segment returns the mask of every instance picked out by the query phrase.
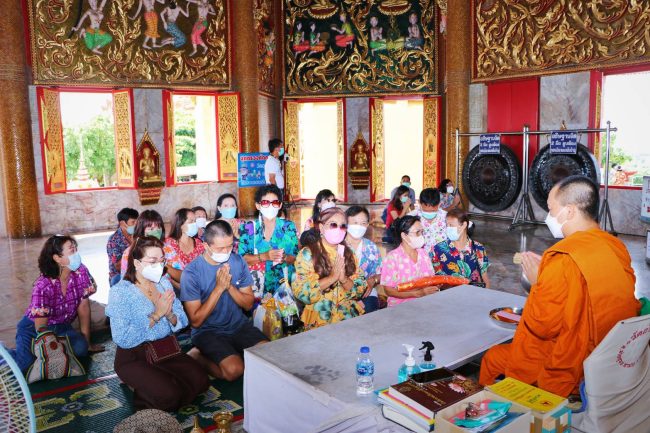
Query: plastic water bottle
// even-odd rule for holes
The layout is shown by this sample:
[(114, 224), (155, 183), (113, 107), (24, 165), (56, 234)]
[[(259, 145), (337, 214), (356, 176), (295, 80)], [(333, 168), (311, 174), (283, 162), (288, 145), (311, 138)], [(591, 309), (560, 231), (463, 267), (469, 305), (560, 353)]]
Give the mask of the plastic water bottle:
[(373, 392), (374, 386), (374, 363), (370, 356), (370, 349), (366, 346), (362, 346), (356, 363), (357, 381), (357, 395), (367, 395)]

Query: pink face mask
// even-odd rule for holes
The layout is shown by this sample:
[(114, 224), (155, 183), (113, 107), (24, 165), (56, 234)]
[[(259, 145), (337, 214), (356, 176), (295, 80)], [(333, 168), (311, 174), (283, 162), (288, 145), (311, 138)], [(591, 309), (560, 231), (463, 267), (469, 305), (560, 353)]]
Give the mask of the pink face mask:
[(346, 235), (346, 231), (339, 228), (334, 229), (329, 229), (324, 232), (324, 236), (328, 243), (333, 245), (337, 245), (341, 243), (344, 239)]

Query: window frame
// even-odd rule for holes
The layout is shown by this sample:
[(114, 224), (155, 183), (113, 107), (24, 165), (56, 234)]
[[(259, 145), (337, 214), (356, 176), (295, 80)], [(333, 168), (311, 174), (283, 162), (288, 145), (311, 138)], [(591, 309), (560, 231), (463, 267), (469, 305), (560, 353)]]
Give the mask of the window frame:
[[(163, 90), (162, 103), (163, 101), (163, 119), (165, 166), (165, 183), (167, 187), (173, 187), (187, 185), (197, 185), (215, 183), (234, 183), (238, 182), (237, 173), (231, 179), (225, 178), (222, 174), (222, 161), (220, 141), (220, 133), (219, 98), (237, 96), (237, 138), (238, 143), (237, 150), (238, 154), (242, 152), (241, 101), (241, 97), (239, 92), (223, 92), (188, 90), (166, 90)], [(210, 96), (214, 98), (215, 108), (215, 117), (216, 175), (216, 180), (209, 180), (185, 182), (177, 182), (175, 174), (176, 166), (172, 170), (170, 154), (173, 146), (175, 154), (175, 145), (169, 125), (173, 125), (173, 118), (170, 120), (169, 107), (173, 107), (172, 102), (174, 95), (195, 96)]]
[[(138, 168), (136, 162), (136, 148), (135, 123), (133, 90), (129, 88), (76, 87), (64, 86), (36, 86), (36, 106), (38, 113), (39, 141), (40, 147), (44, 189), (46, 195), (100, 191), (131, 190), (137, 188)], [(117, 185), (113, 186), (95, 188), (73, 189), (68, 188), (68, 178), (65, 169), (65, 143), (63, 135), (63, 125), (61, 114), (60, 95), (63, 93), (98, 93), (111, 94), (113, 101), (114, 131), (116, 166)], [(60, 129), (61, 159), (63, 166), (63, 177), (64, 187), (54, 189), (48, 182), (47, 154), (51, 151), (46, 149), (46, 143), (43, 118), (44, 92), (56, 92), (58, 105), (57, 114), (57, 121)], [(117, 131), (117, 121), (115, 111), (115, 95), (122, 92), (126, 92), (129, 100), (129, 119), (131, 158), (131, 179), (129, 185), (120, 185), (119, 170), (118, 166), (119, 160), (119, 155)]]

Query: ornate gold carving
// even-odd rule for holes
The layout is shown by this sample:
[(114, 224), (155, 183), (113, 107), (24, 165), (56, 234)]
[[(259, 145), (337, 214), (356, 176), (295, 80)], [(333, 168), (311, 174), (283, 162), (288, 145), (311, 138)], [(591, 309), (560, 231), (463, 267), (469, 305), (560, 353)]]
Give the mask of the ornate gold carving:
[(167, 118), (167, 134), (165, 142), (167, 147), (167, 156), (168, 160), (167, 164), (168, 168), (167, 185), (173, 185), (176, 183), (175, 170), (176, 166), (175, 143), (174, 110), (171, 92), (164, 92), (167, 108), (166, 114)]
[(41, 132), (42, 148), (44, 155), (44, 166), (45, 172), (46, 192), (52, 193), (65, 192), (66, 188), (66, 180), (61, 119), (59, 93), (58, 91), (45, 88), (39, 89), (39, 103), (41, 114)]
[[(158, 87), (172, 84), (187, 87), (226, 89), (230, 87), (229, 0), (201, 0), (191, 3), (178, 2), (177, 8), (172, 10), (164, 0), (144, 0), (145, 7), (139, 8), (140, 0), (94, 0), (87, 2), (83, 0), (28, 0), (33, 73), (35, 84), (96, 85), (137, 85), (143, 87)], [(147, 3), (153, 4), (153, 10), (147, 10)]]
[(385, 182), (384, 159), (384, 131), (383, 108), (383, 101), (379, 100), (373, 100), (371, 107), (371, 121), (372, 125), (371, 130), (372, 162), (372, 187), (371, 196), (374, 201), (379, 201), (384, 199), (384, 186)]
[(349, 174), (352, 186), (355, 189), (368, 189), (370, 177), (369, 147), (361, 131), (360, 130), (354, 142), (350, 148)]
[(543, 0), (515, 1), (473, 0), (473, 50), (475, 54), (473, 76), (475, 81), (485, 81), (496, 78), (514, 77), (591, 69), (597, 66), (609, 66), (647, 62), (650, 58), (650, 3), (646, 1), (634, 1), (614, 0), (605, 2), (576, 0)]
[[(382, 0), (343, 0), (332, 3), (333, 16), (326, 18), (322, 13), (314, 18), (314, 8), (317, 3), (320, 10), (325, 10), (327, 1), (320, 0), (315, 3), (308, 1), (285, 0), (285, 35), (284, 40), (285, 96), (385, 94), (437, 93), (437, 41), (435, 0)], [(417, 28), (421, 38), (410, 38), (410, 19), (413, 12), (417, 18)], [(378, 19), (377, 28), (381, 27), (384, 32), (376, 33), (376, 39), (371, 41), (372, 16)], [(314, 31), (306, 27), (312, 20), (316, 26)]]
[(345, 148), (344, 133), (345, 135), (344, 127), (345, 123), (344, 118), (344, 100), (337, 100), (337, 146), (338, 168), (338, 189), (339, 197), (343, 199), (345, 194), (346, 177), (345, 164)]
[(115, 91), (113, 95), (115, 124), (115, 135), (117, 166), (117, 172), (118, 186), (123, 187), (135, 187), (134, 148), (132, 129), (131, 95), (129, 90)]
[(300, 198), (300, 187), (301, 183), (300, 174), (300, 149), (298, 117), (299, 107), (299, 103), (288, 101), (285, 103), (284, 122), (284, 141), (288, 157), (288, 161), (286, 165), (286, 185), (287, 191), (294, 200)]
[(238, 169), (237, 162), (240, 144), (239, 105), (239, 98), (238, 94), (218, 96), (218, 113), (219, 157), (219, 180), (224, 181), (236, 181)]
[(154, 184), (157, 186), (162, 186), (163, 182), (162, 181), (160, 161), (160, 155), (147, 130), (146, 129), (137, 147), (136, 153), (137, 157), (137, 165), (139, 170), (138, 179), (138, 184), (140, 187), (147, 186)]
[(435, 187), (438, 183), (438, 167), (439, 155), (438, 151), (439, 135), (439, 98), (425, 98), (423, 102), (424, 108), (424, 126), (423, 130), (424, 134), (424, 156), (423, 160), (424, 164), (423, 181), (424, 187)]
[(276, 54), (277, 39), (276, 41), (277, 33), (275, 27), (275, 8), (273, 0), (256, 0), (254, 17), (258, 41), (258, 74), (259, 88), (260, 92), (271, 96), (275, 96), (276, 89), (275, 82)]

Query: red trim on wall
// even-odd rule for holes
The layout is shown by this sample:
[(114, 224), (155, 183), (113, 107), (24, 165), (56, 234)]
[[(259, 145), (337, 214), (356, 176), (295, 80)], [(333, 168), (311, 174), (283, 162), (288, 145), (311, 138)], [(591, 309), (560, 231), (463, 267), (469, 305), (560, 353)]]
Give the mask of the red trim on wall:
[(369, 188), (370, 202), (372, 203), (376, 201), (375, 192), (373, 186), (373, 180), (374, 174), (373, 169), (374, 147), (373, 137), (372, 130), (373, 132), (372, 114), (373, 106), (375, 98), (370, 97), (372, 98), (368, 98), (368, 108), (369, 126), (368, 135), (369, 139), (370, 159), (370, 179)]
[[(526, 125), (532, 130), (538, 130), (539, 123), (540, 78), (531, 78), (530, 79), (503, 81), (491, 83), (487, 83), (488, 95), (488, 132), (513, 132), (522, 131)], [(513, 150), (521, 163), (523, 158), (523, 136), (502, 136), (500, 142)], [(529, 166), (539, 149), (539, 141), (537, 136), (531, 136), (529, 150)]]
[(172, 92), (168, 90), (162, 90), (163, 114), (163, 143), (165, 159), (165, 183), (167, 187), (175, 186), (175, 180), (173, 175), (172, 177), (171, 168), (169, 154), (169, 148), (170, 146), (169, 139), (171, 136), (168, 130), (169, 118), (169, 114), (167, 108), (171, 101)]
[(348, 200), (348, 164), (347, 129), (347, 98), (341, 98), (340, 100), (342, 103), (342, 110), (343, 122), (342, 127), (343, 129), (342, 133), (343, 139), (344, 167), (343, 166), (344, 173), (343, 175), (344, 179), (343, 185), (344, 183), (344, 201), (347, 202)]

